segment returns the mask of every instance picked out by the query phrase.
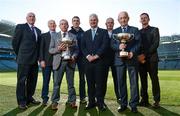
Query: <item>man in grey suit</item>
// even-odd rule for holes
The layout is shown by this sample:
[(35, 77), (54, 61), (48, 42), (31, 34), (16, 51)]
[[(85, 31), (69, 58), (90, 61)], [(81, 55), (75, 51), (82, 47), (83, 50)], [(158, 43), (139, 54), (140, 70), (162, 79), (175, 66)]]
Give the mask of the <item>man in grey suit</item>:
[[(138, 66), (137, 58), (137, 54), (139, 50), (140, 44), (140, 33), (138, 29), (138, 28), (131, 26), (128, 25), (129, 17), (127, 12), (125, 11), (121, 12), (120, 12), (118, 16), (118, 20), (120, 24), (120, 27), (119, 27), (114, 30), (113, 31), (114, 34), (123, 33), (121, 32), (126, 33), (133, 34), (134, 36), (131, 41), (130, 41), (126, 44), (122, 43), (118, 40), (112, 40), (111, 42), (111, 46), (115, 51), (115, 64), (117, 73), (118, 83), (118, 89), (120, 93), (121, 103), (121, 107), (118, 108), (118, 112), (122, 112), (126, 110), (127, 108), (128, 103), (126, 77), (126, 71), (128, 70), (130, 82), (130, 86), (131, 98), (129, 104), (131, 108), (131, 111), (135, 113), (137, 112), (137, 105), (139, 100), (138, 81), (138, 75), (137, 64)], [(119, 57), (119, 52), (123, 50), (124, 49), (128, 52), (128, 56), (126, 57)]]
[[(77, 57), (78, 53), (78, 49), (76, 37), (75, 35), (69, 32), (68, 31), (68, 26), (69, 28), (68, 21), (64, 19), (63, 19), (61, 20), (60, 21), (60, 27), (61, 31), (58, 33), (53, 34), (52, 37), (50, 44), (49, 51), (52, 55), (53, 53), (53, 63), (54, 77), (53, 90), (52, 99), (51, 97), (52, 103), (52, 108), (53, 110), (57, 110), (58, 108), (58, 102), (60, 99), (60, 87), (65, 70), (66, 72), (66, 76), (68, 87), (68, 99), (67, 103), (73, 108), (77, 108), (76, 103), (76, 94), (74, 86), (74, 77), (75, 65), (75, 61)], [(68, 49), (66, 49), (67, 45), (61, 42), (63, 38), (67, 38), (73, 41), (74, 41), (74, 45), (73, 45), (69, 48), (71, 56), (71, 57), (69, 60), (65, 59), (65, 56), (63, 56), (64, 51)]]
[(23, 110), (27, 109), (27, 105), (31, 104), (29, 103), (35, 104), (39, 104), (40, 102), (35, 100), (33, 97), (33, 94), (34, 96), (36, 86), (38, 74), (38, 61), (39, 53), (40, 39), (41, 31), (36, 27), (34, 25), (36, 19), (34, 13), (30, 12), (31, 13), (28, 13), (26, 17), (27, 23), (23, 24), (18, 24), (16, 27), (12, 43), (12, 45), (17, 57), (18, 68), (17, 73), (17, 81), (16, 94), (18, 105), (19, 108)]

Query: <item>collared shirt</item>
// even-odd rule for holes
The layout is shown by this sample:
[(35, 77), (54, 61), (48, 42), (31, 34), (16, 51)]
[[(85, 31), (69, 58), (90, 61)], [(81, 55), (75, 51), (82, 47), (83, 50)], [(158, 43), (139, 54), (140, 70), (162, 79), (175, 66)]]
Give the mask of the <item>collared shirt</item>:
[(108, 31), (109, 38), (113, 37), (112, 36), (112, 30), (110, 31)]
[(62, 38), (64, 33), (65, 33), (65, 37), (68, 36), (68, 32), (64, 32), (60, 31)]
[(121, 25), (122, 32), (125, 32), (123, 33), (127, 32), (127, 27), (129, 26), (122, 27)]

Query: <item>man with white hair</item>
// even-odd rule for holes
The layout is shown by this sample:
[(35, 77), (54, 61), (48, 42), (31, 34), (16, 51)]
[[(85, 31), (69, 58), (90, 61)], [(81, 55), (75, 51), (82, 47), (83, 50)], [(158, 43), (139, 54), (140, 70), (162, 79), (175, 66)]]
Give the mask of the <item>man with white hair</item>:
[(34, 25), (35, 23), (36, 18), (34, 13), (30, 12), (29, 12), (26, 17), (27, 23), (23, 24), (18, 24), (15, 29), (14, 37), (13, 38), (12, 45), (17, 57), (18, 70), (17, 71), (17, 81), (16, 94), (18, 105), (19, 108), (23, 110), (27, 109), (27, 105), (31, 104), (29, 103), (35, 104), (39, 104), (40, 102), (35, 100), (33, 97), (33, 96), (35, 92), (38, 74), (38, 61), (39, 55), (40, 39), (41, 31)]

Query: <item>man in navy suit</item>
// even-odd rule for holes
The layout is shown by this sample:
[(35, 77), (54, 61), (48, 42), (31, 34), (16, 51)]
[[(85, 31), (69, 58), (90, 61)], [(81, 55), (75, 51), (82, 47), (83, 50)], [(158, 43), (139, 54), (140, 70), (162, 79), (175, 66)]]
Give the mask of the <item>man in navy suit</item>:
[(157, 49), (159, 45), (160, 36), (159, 33), (159, 29), (155, 27), (150, 26), (149, 23), (150, 19), (148, 14), (146, 13), (142, 13), (140, 16), (140, 20), (142, 25), (142, 29), (140, 30), (142, 39), (140, 52), (139, 59), (140, 61), (144, 61), (140, 59), (144, 58), (145, 61), (144, 62), (140, 62), (139, 67), (139, 71), (141, 82), (141, 100), (139, 104), (141, 106), (147, 106), (149, 105), (148, 94), (148, 89), (147, 91), (148, 86), (148, 82), (147, 78), (148, 74), (148, 72), (152, 82), (152, 90), (154, 101), (155, 101), (153, 105), (154, 108), (159, 108), (160, 96), (160, 88), (158, 74), (158, 63), (159, 59), (158, 56)]
[[(85, 110), (93, 108), (97, 105), (99, 110), (102, 111), (106, 110), (104, 103), (103, 88), (105, 80), (104, 76), (105, 60), (104, 61), (105, 54), (108, 44), (108, 35), (107, 31), (98, 27), (98, 16), (95, 14), (91, 14), (89, 17), (89, 23), (91, 27), (91, 29), (87, 30), (84, 34), (81, 43), (81, 47), (84, 57), (86, 58), (85, 63), (86, 66), (85, 71), (87, 80), (88, 90), (88, 98), (89, 102), (86, 107)], [(95, 99), (96, 97), (96, 101)]]
[(49, 47), (51, 39), (51, 35), (54, 33), (57, 33), (55, 32), (56, 30), (56, 24), (54, 20), (49, 20), (48, 23), (49, 31), (45, 33), (42, 34), (41, 37), (40, 54), (40, 64), (42, 69), (43, 79), (43, 84), (41, 96), (43, 100), (43, 105), (46, 106), (49, 98), (48, 96), (49, 90), (49, 85), (52, 69), (52, 62), (53, 58), (52, 54), (49, 53)]
[[(126, 110), (127, 109), (128, 101), (126, 77), (126, 71), (128, 70), (130, 82), (130, 86), (131, 98), (129, 104), (131, 108), (131, 111), (135, 113), (137, 112), (137, 106), (139, 99), (138, 85), (138, 81), (137, 58), (137, 54), (139, 50), (140, 42), (140, 34), (138, 28), (134, 27), (128, 25), (129, 17), (127, 12), (123, 11), (124, 12), (120, 12), (118, 16), (118, 20), (121, 26), (117, 28), (114, 30), (113, 31), (114, 34), (123, 33), (121, 32), (126, 33), (133, 34), (134, 36), (131, 41), (126, 44), (122, 43), (118, 40), (115, 40), (115, 39), (111, 41), (111, 46), (115, 51), (115, 64), (117, 73), (118, 83), (118, 88), (120, 93), (121, 103), (121, 107), (118, 108), (118, 112), (122, 112)], [(123, 56), (123, 58), (119, 56), (119, 52), (123, 50), (124, 49), (128, 52), (128, 56), (124, 58)]]
[(40, 39), (41, 31), (36, 27), (34, 25), (36, 19), (34, 13), (30, 12), (31, 13), (28, 13), (26, 17), (27, 23), (23, 24), (18, 24), (16, 27), (13, 40), (12, 43), (13, 48), (17, 56), (18, 69), (17, 72), (17, 82), (16, 93), (17, 101), (19, 108), (24, 110), (27, 109), (27, 105), (30, 103), (35, 104), (39, 104), (40, 102), (35, 100), (33, 97), (33, 96), (35, 92), (38, 74), (38, 63), (39, 53)]

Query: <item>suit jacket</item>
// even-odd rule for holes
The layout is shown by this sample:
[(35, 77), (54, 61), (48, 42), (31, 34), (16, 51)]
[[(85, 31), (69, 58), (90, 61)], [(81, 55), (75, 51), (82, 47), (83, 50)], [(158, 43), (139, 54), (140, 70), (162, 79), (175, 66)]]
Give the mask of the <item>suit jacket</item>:
[(33, 33), (30, 28), (28, 24), (26, 23), (24, 24), (19, 24), (16, 26), (14, 36), (12, 41), (12, 45), (15, 52), (17, 56), (17, 63), (20, 64), (33, 64), (37, 62), (39, 55), (40, 39), (41, 32), (36, 26), (35, 29), (37, 33), (37, 41), (34, 37)]
[(96, 55), (96, 54), (100, 57), (99, 60), (104, 59), (105, 54), (108, 46), (108, 32), (106, 30), (99, 28), (98, 27), (95, 35), (94, 40), (92, 40), (92, 36), (91, 29), (87, 30), (83, 35), (83, 37), (81, 43), (81, 48), (84, 56), (86, 57), (88, 55)]
[[(132, 58), (127, 60), (127, 59), (120, 58), (119, 55), (120, 50), (119, 47), (120, 41), (118, 40), (112, 39), (111, 42), (111, 46), (114, 51), (115, 49), (115, 59), (114, 64), (117, 65), (124, 65), (125, 63), (129, 65), (136, 65), (137, 63), (137, 56), (139, 51), (141, 38), (140, 33), (138, 29), (138, 28), (132, 26), (128, 26), (127, 29), (127, 33), (134, 34), (134, 36), (132, 40), (131, 41), (127, 43), (127, 46), (125, 50), (128, 52), (133, 52), (133, 56)], [(120, 33), (122, 33), (122, 31), (121, 27), (119, 27), (113, 30), (114, 35), (115, 34)]]
[(40, 58), (39, 56), (40, 61), (45, 61), (47, 67), (48, 66), (52, 66), (53, 57), (52, 54), (49, 53), (49, 47), (51, 39), (51, 35), (50, 32), (49, 32), (42, 34), (41, 37), (40, 54)]
[[(49, 48), (49, 53), (53, 55), (53, 70), (57, 70), (59, 67), (62, 61), (62, 52), (57, 49), (59, 48), (57, 48), (60, 41), (62, 41), (62, 35), (60, 32), (58, 33), (53, 34), (51, 40)], [(75, 45), (70, 48), (71, 57), (72, 56), (73, 56), (77, 57), (78, 55), (78, 49), (77, 42), (75, 44)], [(69, 38), (75, 41), (76, 41), (77, 41), (76, 38), (77, 37), (73, 34), (69, 32), (68, 33)], [(72, 66), (71, 67), (75, 68), (75, 63), (74, 63), (70, 65)]]
[(157, 49), (159, 45), (160, 37), (159, 33), (159, 29), (155, 27), (147, 26), (149, 27), (147, 27), (144, 29), (142, 29), (140, 30), (142, 39), (141, 44), (141, 46), (140, 53), (144, 53), (146, 57), (147, 62), (148, 61), (157, 62), (159, 60), (158, 56)]

